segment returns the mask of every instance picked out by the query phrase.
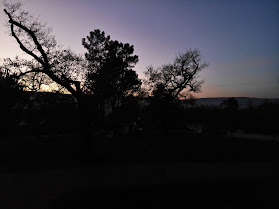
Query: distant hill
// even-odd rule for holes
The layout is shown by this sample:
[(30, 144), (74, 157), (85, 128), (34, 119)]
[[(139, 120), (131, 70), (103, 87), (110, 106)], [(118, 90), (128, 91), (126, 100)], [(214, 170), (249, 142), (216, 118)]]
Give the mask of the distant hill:
[[(34, 109), (38, 109), (43, 104), (48, 104), (67, 103), (73, 105), (76, 109), (77, 107), (77, 102), (73, 96), (69, 94), (65, 94), (46, 92), (24, 92), (17, 104), (14, 108), (17, 109), (27, 109), (29, 108)], [(249, 106), (257, 107), (261, 105), (262, 104), (270, 102), (271, 103), (279, 104), (279, 98), (260, 98), (240, 97), (234, 97), (236, 98), (238, 102), (239, 108), (245, 108)], [(196, 101), (195, 105), (198, 106), (219, 106), (222, 102), (222, 101), (227, 99), (231, 97), (217, 97), (215, 98), (200, 98), (196, 99)], [(140, 106), (145, 106), (149, 103), (145, 101), (147, 100), (142, 100)]]
[[(234, 97), (237, 99), (239, 106), (239, 108), (244, 108), (250, 106), (257, 107), (262, 104), (269, 102), (279, 104), (279, 98), (273, 98), (269, 99), (259, 98), (241, 97)], [(225, 100), (229, 98), (230, 97), (219, 97), (215, 98), (200, 98), (196, 100), (196, 105), (200, 106), (204, 105), (209, 106), (219, 106), (223, 100)]]

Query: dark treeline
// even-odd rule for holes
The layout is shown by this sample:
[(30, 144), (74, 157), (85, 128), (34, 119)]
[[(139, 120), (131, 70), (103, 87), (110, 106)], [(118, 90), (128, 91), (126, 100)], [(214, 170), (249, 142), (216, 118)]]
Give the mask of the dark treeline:
[[(60, 135), (71, 134), (72, 138), (77, 139), (81, 142), (85, 154), (93, 153), (92, 148), (98, 151), (98, 146), (112, 146), (112, 144), (106, 144), (105, 140), (115, 138), (118, 142), (131, 136), (130, 141), (134, 139), (147, 143), (153, 148), (169, 145), (172, 141), (206, 136), (225, 136), (229, 132), (240, 130), (250, 132), (274, 134), (278, 133), (275, 121), (278, 110), (278, 104), (266, 103), (256, 108), (249, 106), (245, 109), (240, 109), (236, 99), (232, 98), (223, 101), (218, 107), (196, 106), (192, 93), (200, 93), (203, 80), (199, 80), (200, 72), (208, 66), (198, 49), (190, 49), (177, 55), (172, 62), (158, 67), (149, 66), (145, 72), (145, 79), (139, 79), (134, 67), (140, 58), (134, 54), (134, 46), (114, 40), (103, 31), (96, 29), (90, 32), (88, 36), (82, 39), (81, 43), (86, 50), (84, 56), (76, 54), (70, 50), (57, 45), (55, 38), (50, 32), (49, 28), (28, 12), (22, 10), (20, 3), (12, 4), (4, 3), (8, 29), (11, 35), (15, 39), (22, 51), (29, 55), (31, 59), (9, 58), (3, 60), (0, 69), (1, 123), (1, 134), (8, 135), (20, 135), (42, 137), (46, 135), (50, 138), (59, 139)], [(52, 93), (40, 92), (43, 86), (49, 86)], [(168, 135), (175, 130), (183, 131), (179, 136)]]
[[(179, 100), (168, 106), (167, 112), (162, 112), (162, 104), (154, 101), (154, 97), (142, 97), (138, 95), (126, 97), (122, 101), (117, 107), (112, 107), (111, 103), (107, 102), (101, 107), (97, 113), (88, 112), (90, 119), (90, 131), (93, 135), (102, 131), (114, 131), (114, 137), (124, 134), (147, 134), (157, 130), (161, 132), (163, 117), (165, 121), (164, 129), (171, 130), (182, 130), (195, 133), (204, 134), (224, 134), (239, 130), (252, 133), (271, 134), (278, 134), (278, 128), (274, 122), (279, 111), (279, 105), (268, 101), (256, 107), (250, 106), (239, 109), (236, 99), (232, 98), (225, 100), (218, 106), (204, 106), (195, 105), (195, 99), (187, 100)], [(7, 83), (10, 78), (2, 75), (1, 79), (0, 94), (2, 99), (1, 108), (3, 111), (1, 123), (2, 130), (1, 134), (10, 135), (33, 135), (48, 134), (48, 132), (55, 134), (63, 134), (74, 133), (78, 134), (80, 121), (78, 105), (74, 98), (70, 94), (65, 94), (45, 92), (28, 92), (24, 91), (18, 86), (11, 86)], [(233, 105), (227, 104), (230, 100), (234, 101)], [(165, 134), (165, 131), (160, 134)]]
[[(30, 56), (31, 60), (17, 58), (13, 59), (4, 59), (1, 69), (4, 79), (12, 77), (23, 90), (39, 91), (43, 85), (54, 85), (53, 91), (64, 91), (71, 94), (76, 101), (79, 115), (79, 125), (74, 129), (78, 129), (86, 148), (92, 130), (98, 131), (109, 125), (115, 135), (124, 119), (136, 114), (132, 110), (137, 109), (135, 98), (142, 98), (151, 97), (151, 103), (156, 106), (156, 113), (160, 116), (161, 130), (164, 135), (168, 133), (166, 116), (171, 106), (181, 99), (189, 97), (191, 92), (200, 92), (202, 81), (198, 80), (199, 72), (207, 67), (207, 63), (203, 61), (199, 51), (190, 49), (176, 56), (173, 62), (157, 68), (149, 67), (145, 73), (146, 77), (144, 81), (140, 80), (133, 68), (138, 61), (138, 56), (134, 54), (134, 45), (113, 40), (102, 31), (98, 30), (91, 31), (87, 37), (82, 39), (82, 45), (87, 49), (84, 57), (77, 55), (70, 50), (57, 45), (54, 37), (50, 32), (49, 28), (28, 12), (22, 10), (20, 3), (11, 4), (4, 2), (4, 11), (8, 19), (7, 25), (11, 35), (19, 45), (23, 52)], [(56, 112), (63, 112), (57, 104), (57, 109), (50, 109), (44, 111), (51, 111), (52, 115), (59, 117), (58, 121), (69, 121), (66, 119), (75, 117), (74, 111), (69, 111), (67, 116)], [(32, 113), (43, 118), (44, 113)]]
[[(185, 101), (181, 101), (171, 106), (165, 116), (168, 122), (168, 128), (174, 130), (189, 130), (188, 126), (195, 125), (201, 130), (198, 132), (205, 134), (225, 134), (229, 131), (233, 131), (240, 130), (252, 133), (273, 134), (278, 134), (278, 128), (274, 122), (277, 120), (277, 115), (279, 110), (279, 106), (277, 103), (267, 102), (257, 107), (249, 106), (245, 108), (238, 108), (238, 104), (236, 98), (231, 98), (223, 101), (219, 106), (193, 105), (194, 104), (189, 105), (187, 100)], [(148, 120), (158, 120), (159, 118), (156, 112), (158, 108), (156, 105), (152, 104), (145, 108), (145, 117), (149, 118)], [(234, 100), (234, 105), (226, 105), (229, 100)], [(158, 121), (157, 123), (153, 123), (153, 128), (159, 129)]]
[[(249, 105), (243, 109), (235, 98), (227, 98), (218, 106), (200, 106), (192, 94), (201, 92), (203, 80), (199, 80), (200, 72), (207, 68), (208, 64), (197, 49), (189, 49), (177, 55), (172, 62), (158, 67), (148, 66), (145, 72), (145, 79), (140, 79), (134, 68), (140, 58), (134, 54), (134, 45), (113, 40), (103, 31), (95, 29), (80, 41), (86, 51), (84, 55), (79, 55), (58, 45), (50, 29), (35, 16), (21, 9), (21, 3), (8, 3), (4, 1), (4, 12), (7, 18), (6, 23), (9, 33), (29, 59), (7, 58), (0, 61), (0, 173), (3, 185), (0, 204), (5, 208), (16, 208), (10, 203), (15, 203), (22, 208), (124, 208), (184, 208), (190, 204), (196, 207), (199, 201), (203, 207), (214, 200), (224, 206), (235, 200), (246, 199), (247, 206), (251, 206), (251, 201), (266, 196), (275, 197), (274, 189), (267, 188), (270, 184), (276, 191), (275, 173), (278, 163), (278, 124), (279, 105), (268, 101), (257, 107)], [(231, 136), (239, 130), (248, 135), (268, 136), (269, 140), (257, 140)], [(21, 207), (24, 201), (39, 204), (44, 207)], [(264, 206), (272, 198), (264, 198)], [(212, 192), (213, 188), (219, 189), (217, 193)], [(244, 185), (244, 190), (238, 185)], [(149, 200), (155, 203), (150, 205)], [(6, 201), (7, 206), (1, 203)], [(130, 201), (132, 205), (126, 203)]]

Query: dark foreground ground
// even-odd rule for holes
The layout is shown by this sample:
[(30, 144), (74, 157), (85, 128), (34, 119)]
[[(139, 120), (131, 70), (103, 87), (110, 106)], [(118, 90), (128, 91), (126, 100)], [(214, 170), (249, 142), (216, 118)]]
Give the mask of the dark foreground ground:
[(78, 138), (72, 135), (62, 135), (54, 137), (43, 136), (39, 138), (31, 136), (19, 137), (1, 137), (0, 207), (17, 209), (26, 208), (205, 208), (209, 207), (218, 208), (278, 208), (279, 184), (278, 153), (278, 143), (274, 141), (249, 140), (220, 136), (213, 136), (190, 135), (179, 133), (172, 133), (167, 137), (159, 137), (159, 135), (122, 137), (114, 140), (95, 139), (90, 148), (92, 152), (88, 161), (84, 163), (82, 150)]

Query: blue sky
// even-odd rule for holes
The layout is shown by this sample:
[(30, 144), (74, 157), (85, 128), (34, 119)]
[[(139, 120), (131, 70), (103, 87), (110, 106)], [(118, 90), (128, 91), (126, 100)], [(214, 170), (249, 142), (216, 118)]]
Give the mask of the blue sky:
[[(81, 39), (89, 34), (93, 29), (101, 29), (113, 39), (134, 45), (135, 52), (139, 57), (139, 62), (135, 68), (141, 78), (147, 66), (152, 65), (156, 67), (171, 62), (177, 54), (191, 48), (198, 48), (205, 59), (211, 65), (201, 73), (201, 78), (205, 80), (201, 92), (195, 96), (200, 97), (244, 96), (251, 97), (272, 98), (279, 97), (279, 1), (275, 0), (244, 0), (240, 1), (234, 0), (139, 0), (23, 0), (24, 8), (41, 17), (52, 27), (58, 43), (70, 48), (79, 53), (85, 52), (81, 44)], [(1, 6), (0, 21), (0, 58), (9, 57), (22, 54), (14, 40), (6, 34), (6, 28), (2, 25), (6, 19)]]

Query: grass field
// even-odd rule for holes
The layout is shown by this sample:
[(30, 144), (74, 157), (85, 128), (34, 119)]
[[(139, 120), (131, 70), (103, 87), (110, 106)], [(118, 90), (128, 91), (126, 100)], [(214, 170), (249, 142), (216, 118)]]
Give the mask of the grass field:
[(0, 207), (17, 209), (28, 208), (80, 208), (197, 208), (276, 208), (279, 182), (278, 161), (278, 142), (270, 140), (252, 140), (218, 135), (214, 136), (196, 135), (180, 132), (170, 132), (168, 136), (162, 137), (159, 133), (137, 136), (125, 136), (114, 139), (94, 138), (87, 150), (92, 150), (85, 163), (81, 142), (78, 136), (69, 134), (51, 136), (6, 136), (1, 138)]
[[(278, 141), (268, 140), (256, 140), (218, 135), (214, 136), (195, 135), (186, 133), (176, 132), (172, 132), (167, 136), (162, 136), (157, 133), (139, 136), (125, 136), (114, 139), (92, 138), (87, 148), (89, 155), (89, 162), (93, 164), (104, 163), (121, 163), (152, 162), (260, 162), (264, 161), (273, 162), (278, 162), (279, 158), (279, 145)], [(84, 152), (79, 136), (70, 134), (51, 136), (46, 135), (39, 136), (6, 136), (1, 138), (0, 142), (1, 164), (1, 171), (7, 170), (36, 169), (68, 167), (75, 167), (83, 164), (83, 156)]]
[[(155, 133), (139, 136), (124, 136), (113, 139), (108, 139), (93, 137), (90, 139), (87, 147), (88, 156), (87, 163), (92, 164), (116, 164), (127, 163), (150, 162), (264, 162), (278, 162), (279, 158), (279, 145), (278, 141), (272, 140), (257, 140), (233, 137), (221, 135), (210, 136), (177, 132), (170, 132), (168, 136), (162, 137), (159, 133)], [(11, 170), (42, 169), (83, 166), (84, 162), (84, 150), (82, 147), (81, 141), (78, 135), (67, 134), (49, 137), (48, 135), (36, 136), (9, 136), (2, 137), (0, 141), (1, 165), (1, 171)]]

